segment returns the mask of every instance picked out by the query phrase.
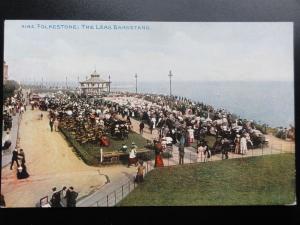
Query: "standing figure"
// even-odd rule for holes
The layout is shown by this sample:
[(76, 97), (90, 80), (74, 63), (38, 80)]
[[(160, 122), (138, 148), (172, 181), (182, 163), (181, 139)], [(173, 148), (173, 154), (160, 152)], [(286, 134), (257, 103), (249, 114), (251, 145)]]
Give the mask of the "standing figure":
[(152, 135), (154, 124), (152, 120), (151, 120), (149, 126), (150, 132)]
[(18, 154), (18, 158), (21, 162), (21, 164), (25, 164), (26, 160), (25, 162), (25, 154), (23, 150), (24, 149), (20, 149), (20, 152)]
[(130, 150), (128, 162), (128, 167), (130, 167), (130, 165), (135, 164), (136, 167), (137, 165), (137, 160), (136, 153), (137, 153), (136, 149), (136, 145), (134, 143), (133, 141), (132, 145), (131, 152)]
[(66, 198), (66, 193), (67, 189), (66, 186), (64, 186), (61, 191), (60, 193), (60, 197), (61, 201), (60, 204), (65, 207), (66, 207), (67, 203)]
[(235, 154), (239, 154), (240, 152), (240, 136), (241, 135), (237, 134), (234, 140), (235, 146)]
[(225, 159), (228, 159), (229, 143), (227, 139), (225, 138), (224, 137), (221, 141), (221, 143), (222, 147), (221, 145), (222, 153), (222, 158), (223, 160), (225, 156)]
[(139, 162), (140, 166), (139, 164), (137, 171), (138, 169), (137, 174), (135, 180), (135, 182), (139, 183), (143, 182), (144, 173), (145, 167), (143, 165), (143, 161), (141, 161)]
[(121, 149), (120, 147), (120, 151), (124, 152), (123, 153), (127, 152), (128, 148), (126, 144), (124, 143), (123, 142)]
[(184, 145), (180, 144), (178, 149), (179, 151), (179, 163), (180, 165), (184, 164), (184, 152), (185, 154), (184, 149)]
[(79, 193), (75, 192), (73, 187), (71, 186), (66, 192), (67, 207), (76, 207), (76, 201), (78, 194)]
[(162, 153), (162, 150), (163, 148), (161, 143), (157, 141), (156, 140), (154, 144), (155, 146), (155, 167), (163, 167), (164, 165), (161, 153)]
[(53, 127), (54, 123), (53, 118), (50, 118), (49, 124), (51, 131), (52, 133), (53, 131)]
[(25, 179), (29, 177), (29, 175), (27, 171), (27, 167), (26, 167), (24, 162), (22, 162), (20, 167), (18, 167), (17, 176), (18, 179)]
[(204, 153), (205, 151), (207, 146), (204, 145), (204, 143), (202, 143), (198, 146), (197, 153), (197, 163), (199, 159), (201, 163), (202, 162), (202, 158), (204, 158), (203, 155), (204, 157)]
[(58, 130), (59, 122), (57, 118), (56, 118), (54, 121), (54, 128), (56, 132), (60, 130)]
[(154, 117), (152, 117), (151, 120), (153, 123), (153, 129), (155, 129), (156, 125), (156, 118)]
[(11, 163), (10, 170), (12, 170), (12, 165), (13, 167), (14, 162), (16, 162), (18, 167), (19, 167), (18, 156), (18, 151), (19, 150), (15, 149), (14, 150), (12, 153), (12, 159)]
[(211, 156), (211, 151), (208, 146), (206, 140), (204, 143), (204, 150), (205, 148), (204, 153), (204, 162), (207, 162), (208, 160)]
[(246, 153), (247, 155), (247, 141), (245, 135), (243, 135), (240, 141), (240, 148), (241, 154), (245, 155)]
[(61, 207), (60, 200), (61, 202), (61, 198), (60, 198), (61, 196), (59, 190), (58, 192), (55, 186), (54, 188), (52, 188), (53, 193), (50, 201), (51, 205), (51, 207)]
[(140, 134), (143, 134), (144, 125), (143, 121), (142, 121), (139, 126), (140, 130)]
[(192, 129), (191, 125), (187, 131), (188, 135), (188, 143), (189, 145), (194, 142), (194, 129)]

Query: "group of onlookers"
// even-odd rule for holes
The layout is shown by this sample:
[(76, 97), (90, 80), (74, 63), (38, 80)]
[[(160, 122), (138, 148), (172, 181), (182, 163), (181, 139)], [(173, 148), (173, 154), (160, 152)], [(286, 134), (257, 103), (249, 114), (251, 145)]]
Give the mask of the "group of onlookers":
[(78, 192), (76, 192), (72, 186), (67, 189), (68, 188), (64, 186), (61, 190), (57, 190), (56, 186), (52, 188), (53, 193), (52, 194), (52, 198), (51, 196), (50, 203), (51, 207), (76, 207), (76, 200), (78, 196)]

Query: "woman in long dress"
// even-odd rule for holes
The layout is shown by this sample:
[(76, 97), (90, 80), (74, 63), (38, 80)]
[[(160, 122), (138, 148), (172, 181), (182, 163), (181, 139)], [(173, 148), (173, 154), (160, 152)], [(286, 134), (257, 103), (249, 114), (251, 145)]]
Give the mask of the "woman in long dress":
[(17, 174), (17, 178), (20, 179), (25, 179), (29, 177), (29, 175), (27, 171), (27, 169), (25, 165), (25, 163), (22, 163), (20, 167), (18, 167)]
[(235, 154), (239, 154), (240, 152), (240, 136), (241, 135), (237, 134), (235, 140), (234, 139), (235, 147)]
[(243, 155), (247, 153), (247, 141), (245, 136), (243, 135), (241, 139), (240, 140), (240, 149), (242, 155), (243, 153)]
[(164, 165), (163, 160), (161, 154), (163, 152), (163, 148), (161, 143), (160, 142), (156, 142), (155, 145), (155, 167), (163, 167)]
[(207, 146), (204, 145), (204, 143), (202, 143), (198, 146), (197, 153), (197, 162), (202, 162), (203, 160), (201, 159), (204, 159), (204, 152), (206, 152)]

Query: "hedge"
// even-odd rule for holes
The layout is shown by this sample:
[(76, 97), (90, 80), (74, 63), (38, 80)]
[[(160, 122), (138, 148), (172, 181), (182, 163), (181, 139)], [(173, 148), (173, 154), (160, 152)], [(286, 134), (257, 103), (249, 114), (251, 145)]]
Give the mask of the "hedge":
[(65, 128), (61, 128), (60, 126), (59, 130), (63, 133), (67, 140), (72, 146), (75, 150), (76, 152), (80, 157), (86, 164), (91, 165), (99, 164), (99, 160), (95, 157), (90, 155), (72, 136)]

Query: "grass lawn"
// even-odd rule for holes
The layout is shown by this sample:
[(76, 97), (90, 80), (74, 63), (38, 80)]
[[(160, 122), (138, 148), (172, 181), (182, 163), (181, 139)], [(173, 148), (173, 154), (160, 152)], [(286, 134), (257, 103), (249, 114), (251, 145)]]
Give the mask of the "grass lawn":
[[(206, 141), (207, 141), (208, 146), (209, 148), (213, 148), (214, 144), (216, 141), (216, 137), (211, 135), (206, 135), (204, 139)], [(191, 147), (197, 148), (197, 140), (195, 140), (195, 142), (191, 144)]]
[(109, 137), (110, 141), (110, 146), (107, 147), (100, 147), (99, 142), (95, 144), (89, 143), (85, 143), (81, 145), (88, 151), (89, 151), (89, 153), (94, 155), (95, 154), (99, 155), (99, 152), (100, 148), (102, 148), (104, 152), (110, 152), (117, 151), (121, 148), (123, 143), (125, 143), (130, 151), (132, 145), (132, 141), (133, 142), (137, 145), (138, 149), (144, 148), (147, 142), (147, 140), (141, 136), (141, 135), (134, 132), (130, 132), (128, 136), (130, 137), (128, 139), (120, 140), (116, 138)]
[(69, 132), (65, 129), (62, 128), (60, 129), (64, 135), (71, 146), (73, 146), (76, 152), (83, 160), (86, 164), (91, 165), (99, 165), (100, 155), (100, 149), (102, 148), (104, 153), (113, 152), (114, 152), (118, 151), (121, 147), (124, 142), (128, 147), (128, 150), (130, 150), (133, 142), (137, 145), (137, 153), (140, 150), (144, 149), (147, 143), (147, 140), (141, 136), (141, 135), (134, 132), (130, 132), (128, 136), (129, 136), (129, 138), (124, 140), (117, 140), (119, 139), (109, 137), (110, 141), (110, 146), (106, 147), (100, 147), (100, 143), (99, 142), (91, 143), (87, 143), (81, 144), (75, 140), (74, 134), (73, 136), (71, 132)]
[(292, 204), (295, 200), (295, 158), (294, 154), (279, 154), (274, 155), (236, 159), (189, 165), (179, 166), (153, 170), (145, 176), (145, 182), (141, 184), (118, 205), (122, 206), (140, 206), (197, 205), (271, 205)]

